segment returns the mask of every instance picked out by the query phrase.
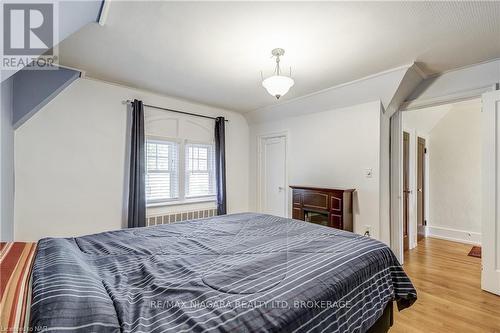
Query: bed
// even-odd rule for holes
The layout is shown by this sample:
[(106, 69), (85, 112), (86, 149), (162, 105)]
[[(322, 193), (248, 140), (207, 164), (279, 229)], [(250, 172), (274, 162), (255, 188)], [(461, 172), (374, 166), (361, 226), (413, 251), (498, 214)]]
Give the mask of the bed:
[(300, 221), (261, 214), (243, 213), (157, 226), (115, 231), (74, 238), (47, 238), (39, 241), (32, 277), (31, 325), (45, 331), (100, 332), (366, 332), (376, 326), (396, 301), (400, 309), (410, 306), (416, 299), (416, 291), (390, 249), (379, 241), (352, 233)]

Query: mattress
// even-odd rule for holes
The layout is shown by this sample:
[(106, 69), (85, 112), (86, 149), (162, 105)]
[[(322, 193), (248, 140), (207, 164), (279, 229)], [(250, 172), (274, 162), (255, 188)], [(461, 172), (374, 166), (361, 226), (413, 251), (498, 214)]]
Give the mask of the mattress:
[(397, 301), (400, 309), (410, 306), (416, 299), (416, 291), (390, 249), (379, 241), (352, 233), (300, 221), (262, 214), (244, 213), (150, 227), (121, 230), (74, 238), (47, 238), (39, 241), (33, 272), (33, 286), (31, 324), (46, 331), (77, 332), (330, 332), (365, 332), (376, 322), (389, 302)]

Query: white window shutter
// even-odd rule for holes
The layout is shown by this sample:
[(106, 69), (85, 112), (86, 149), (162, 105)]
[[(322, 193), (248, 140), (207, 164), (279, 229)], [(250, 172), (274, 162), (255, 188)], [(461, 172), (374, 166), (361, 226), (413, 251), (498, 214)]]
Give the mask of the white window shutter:
[(186, 198), (209, 196), (215, 195), (215, 159), (214, 161), (215, 150), (213, 144), (196, 144), (188, 143), (185, 147), (185, 164), (186, 168), (185, 172)]
[(158, 140), (147, 140), (146, 145), (146, 198), (147, 202), (160, 202), (174, 199), (178, 197), (178, 144), (174, 142)]

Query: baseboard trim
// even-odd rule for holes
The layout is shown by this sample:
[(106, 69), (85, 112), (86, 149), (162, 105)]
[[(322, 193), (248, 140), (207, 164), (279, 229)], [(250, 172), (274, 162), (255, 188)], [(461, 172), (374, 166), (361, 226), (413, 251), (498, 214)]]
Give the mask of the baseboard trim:
[(457, 242), (469, 244), (480, 245), (481, 243), (481, 233), (467, 231), (449, 228), (432, 226), (426, 226), (426, 234), (428, 237), (435, 238)]

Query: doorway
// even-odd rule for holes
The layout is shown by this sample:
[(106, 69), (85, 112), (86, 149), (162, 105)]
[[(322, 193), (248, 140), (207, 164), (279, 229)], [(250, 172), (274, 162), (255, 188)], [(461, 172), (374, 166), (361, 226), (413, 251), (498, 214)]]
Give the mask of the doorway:
[(287, 217), (288, 198), (287, 191), (288, 186), (287, 181), (287, 134), (279, 134), (275, 135), (266, 135), (259, 138), (259, 191), (259, 207), (261, 212), (282, 217)]
[[(500, 264), (498, 253), (500, 253), (500, 223), (497, 217), (500, 210), (500, 202), (498, 193), (500, 193), (500, 165), (499, 133), (500, 129), (500, 92), (497, 85), (480, 90), (482, 94), (468, 92), (463, 94), (463, 99), (458, 96), (449, 96), (449, 104), (469, 101), (475, 96), (480, 116), (481, 129), (477, 137), (481, 137), (480, 152), (479, 156), (472, 157), (462, 152), (460, 154), (470, 160), (480, 161), (479, 171), (476, 170), (472, 179), (479, 179), (482, 184), (480, 189), (473, 194), (462, 188), (457, 191), (444, 193), (441, 197), (454, 200), (458, 195), (468, 199), (472, 194), (482, 202), (479, 211), (470, 210), (470, 205), (463, 206), (455, 205), (461, 209), (469, 208), (468, 216), (480, 221), (480, 231), (472, 233), (462, 230), (451, 230), (444, 228), (435, 228), (442, 238), (454, 241), (459, 238), (465, 239), (467, 247), (473, 243), (481, 243), (482, 250), (481, 267), (481, 289), (500, 295)], [(408, 110), (403, 109), (393, 114), (390, 119), (390, 215), (390, 228), (391, 248), (400, 262), (404, 263), (403, 238), (403, 192), (403, 117)], [(441, 106), (445, 97), (437, 101), (431, 101), (408, 104), (408, 106), (422, 105), (421, 108), (411, 108), (416, 111), (431, 107), (428, 105)], [(432, 194), (430, 199), (428, 195), (424, 195), (424, 214), (429, 216), (428, 203), (435, 204)], [(426, 165), (424, 177), (431, 178), (428, 165)], [(428, 155), (434, 154), (428, 139), (425, 144), (430, 147)], [(426, 232), (433, 221), (427, 220)], [(462, 137), (463, 133), (459, 133), (456, 137)], [(467, 180), (467, 177), (461, 177), (460, 180)], [(427, 188), (429, 188), (429, 183), (424, 183)]]
[[(410, 246), (410, 229), (412, 217), (412, 198), (413, 193), (412, 188), (416, 188), (415, 194), (416, 196), (416, 225), (417, 243), (425, 238), (425, 227), (426, 223), (425, 206), (425, 197), (427, 192), (425, 167), (426, 163), (426, 153), (427, 151), (425, 138), (417, 137), (416, 157), (413, 156), (414, 151), (411, 147), (411, 136), (409, 132), (403, 130), (403, 159), (402, 163), (403, 171), (403, 221), (402, 231), (403, 241), (403, 249), (405, 252), (416, 245)], [(415, 172), (416, 174), (415, 186), (411, 186), (413, 182), (412, 177)], [(416, 166), (412, 169), (411, 164), (416, 158)]]
[(480, 243), (481, 232), (481, 101), (477, 99), (469, 100), (401, 112), (402, 122), (402, 149), (401, 162), (403, 177), (402, 181), (403, 207), (402, 229), (403, 249), (413, 249), (426, 237), (439, 238), (451, 241), (473, 244)]

